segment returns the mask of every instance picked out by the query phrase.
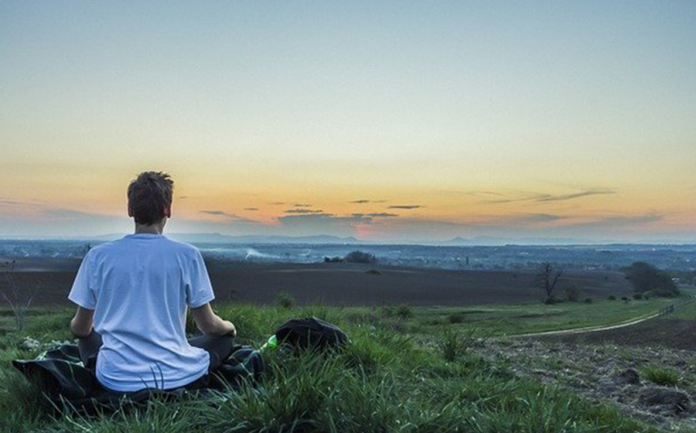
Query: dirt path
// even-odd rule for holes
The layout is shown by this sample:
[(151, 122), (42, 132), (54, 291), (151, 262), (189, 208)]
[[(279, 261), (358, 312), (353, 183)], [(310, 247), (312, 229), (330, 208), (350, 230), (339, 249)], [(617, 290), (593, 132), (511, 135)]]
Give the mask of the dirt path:
[(543, 336), (566, 335), (595, 332), (605, 331), (633, 326), (661, 316), (661, 312), (656, 312), (636, 318), (630, 319), (621, 323), (612, 325), (602, 325), (587, 327), (576, 328), (561, 330), (532, 333), (515, 335), (509, 336), (513, 338), (532, 337)]
[[(611, 325), (601, 325), (552, 331), (548, 331), (515, 335), (509, 336), (514, 338), (533, 337), (545, 336), (568, 335), (597, 332), (608, 331), (633, 326), (659, 317), (665, 315), (661, 310), (638, 317), (630, 319), (626, 321)], [(672, 306), (672, 313), (676, 307), (677, 308), (696, 301), (696, 297), (693, 298)]]

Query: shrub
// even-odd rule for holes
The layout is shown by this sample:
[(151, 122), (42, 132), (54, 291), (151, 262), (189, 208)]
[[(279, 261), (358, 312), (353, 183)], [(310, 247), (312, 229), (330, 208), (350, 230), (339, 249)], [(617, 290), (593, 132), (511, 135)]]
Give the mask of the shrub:
[(643, 293), (643, 296), (648, 298), (653, 297), (673, 298), (677, 296), (678, 296), (679, 292), (678, 291), (676, 292), (664, 290), (650, 290), (652, 291), (647, 291)]
[(377, 259), (376, 259), (375, 255), (361, 251), (357, 250), (349, 253), (345, 256), (345, 261), (351, 263), (364, 263), (371, 264), (376, 263)]
[(547, 305), (551, 305), (561, 303), (564, 301), (558, 299), (553, 296), (550, 296), (543, 301), (543, 303)]
[(15, 327), (17, 331), (21, 331), (25, 329), (26, 325), (26, 318), (29, 312), (29, 308), (35, 295), (24, 295), (25, 290), (19, 290), (15, 277), (15, 260), (2, 265), (2, 273), (9, 287), (9, 295), (3, 291), (0, 294), (10, 307), (14, 317)]
[(386, 306), (381, 309), (383, 315), (387, 317), (394, 318), (394, 317), (405, 320), (411, 318), (414, 314), (412, 310), (409, 306), (405, 305), (401, 305), (397, 307), (393, 306)]
[(586, 298), (584, 302), (588, 304), (589, 304), (593, 303), (593, 299), (591, 298)]
[(659, 269), (654, 266), (644, 262), (635, 262), (624, 270), (626, 277), (632, 284), (636, 292), (642, 293), (651, 290), (658, 290), (668, 292), (679, 293), (676, 285), (669, 274)]
[(631, 300), (628, 297), (624, 296), (620, 299), (622, 300), (626, 303), (627, 303)]
[(568, 287), (565, 290), (566, 297), (569, 302), (578, 302), (580, 299), (581, 293), (580, 289), (577, 286), (573, 285)]
[(411, 308), (406, 305), (402, 305), (397, 308), (396, 312), (396, 316), (400, 318), (405, 320), (410, 318), (413, 316), (413, 312)]
[(633, 295), (633, 299), (638, 300), (642, 300), (643, 298), (643, 294), (641, 293), (634, 293)]
[(455, 324), (462, 323), (466, 320), (464, 314), (460, 313), (452, 313), (454, 314), (449, 314), (447, 317), (447, 321), (451, 324)]
[(668, 368), (663, 368), (656, 366), (647, 366), (642, 369), (643, 376), (649, 381), (654, 383), (658, 385), (667, 386), (674, 386), (678, 385), (680, 381), (680, 377), (679, 373), (675, 370)]
[(611, 294), (608, 298), (608, 300), (613, 301), (617, 300), (616, 296), (612, 295)]
[(371, 269), (367, 271), (366, 270), (366, 274), (373, 275), (380, 275), (382, 274), (379, 270), (375, 269)]
[(284, 309), (291, 309), (295, 305), (296, 301), (294, 297), (290, 293), (286, 292), (278, 292), (276, 296), (276, 304), (280, 307)]
[(343, 258), (337, 257), (331, 257), (325, 256), (324, 258), (324, 262), (327, 263), (338, 263), (343, 262)]
[(476, 341), (476, 329), (470, 329), (462, 332), (449, 329), (446, 329), (440, 336), (436, 343), (436, 345), (440, 351), (444, 359), (449, 362), (453, 362), (465, 353)]

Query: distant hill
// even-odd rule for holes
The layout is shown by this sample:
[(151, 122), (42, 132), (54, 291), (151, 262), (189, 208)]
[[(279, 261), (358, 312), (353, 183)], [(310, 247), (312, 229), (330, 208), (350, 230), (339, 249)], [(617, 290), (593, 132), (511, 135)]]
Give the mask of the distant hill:
[(290, 236), (256, 235), (234, 236), (215, 233), (171, 233), (166, 236), (183, 242), (198, 243), (234, 243), (247, 244), (258, 243), (281, 244), (356, 244), (361, 242), (353, 237), (342, 237), (327, 235), (301, 236)]

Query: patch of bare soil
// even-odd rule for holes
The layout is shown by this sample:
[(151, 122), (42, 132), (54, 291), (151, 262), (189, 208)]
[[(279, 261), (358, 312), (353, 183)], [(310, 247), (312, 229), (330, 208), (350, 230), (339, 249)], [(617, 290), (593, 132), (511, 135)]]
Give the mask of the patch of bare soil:
[[(615, 404), (628, 416), (640, 419), (656, 426), (662, 431), (696, 431), (696, 352), (664, 348), (628, 347), (612, 345), (590, 346), (552, 341), (529, 340), (490, 341), (478, 349), (486, 357), (497, 363), (503, 363), (520, 376), (537, 378), (548, 384), (555, 384), (571, 390), (584, 397), (603, 404)], [(646, 367), (674, 373), (678, 378), (678, 384), (659, 384), (652, 382), (646, 371)]]
[[(207, 266), (218, 301), (260, 304), (274, 304), (277, 292), (288, 292), (301, 304), (320, 303), (331, 306), (369, 306), (389, 304), (405, 304), (415, 306), (471, 306), (487, 304), (512, 304), (537, 300), (542, 295), (534, 283), (534, 272), (514, 271), (460, 271), (424, 268), (377, 266), (378, 272), (367, 272), (376, 268), (372, 265), (332, 263), (296, 264), (240, 262), (207, 260)], [(25, 290), (37, 293), (33, 304), (69, 304), (67, 297), (79, 265), (79, 260), (33, 259), (18, 263), (17, 281)], [(583, 287), (584, 296), (593, 297), (621, 296), (631, 293), (631, 288), (620, 273), (594, 271), (575, 271), (567, 275), (567, 283)]]

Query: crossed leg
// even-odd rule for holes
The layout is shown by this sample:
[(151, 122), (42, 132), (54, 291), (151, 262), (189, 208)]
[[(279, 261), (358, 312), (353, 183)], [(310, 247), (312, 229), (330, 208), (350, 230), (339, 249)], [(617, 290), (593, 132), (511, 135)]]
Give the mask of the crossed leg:
[[(221, 336), (216, 336), (202, 335), (188, 339), (189, 345), (206, 350), (210, 356), (209, 372), (213, 372), (231, 355), (234, 345), (234, 339), (231, 335)], [(102, 339), (100, 334), (94, 330), (86, 337), (78, 340), (78, 347), (81, 359), (87, 368), (96, 367), (96, 357), (102, 344)]]

